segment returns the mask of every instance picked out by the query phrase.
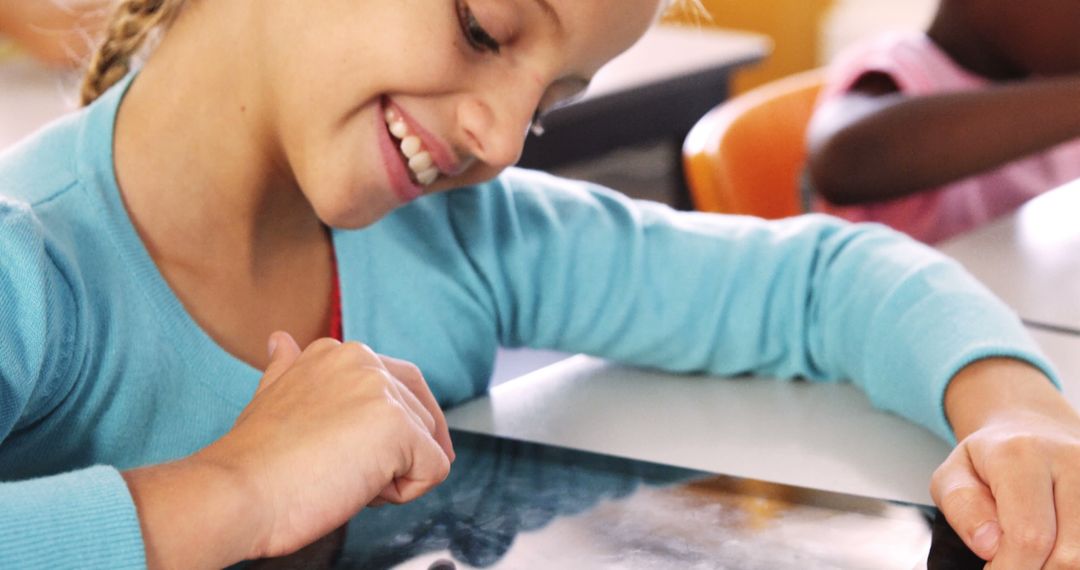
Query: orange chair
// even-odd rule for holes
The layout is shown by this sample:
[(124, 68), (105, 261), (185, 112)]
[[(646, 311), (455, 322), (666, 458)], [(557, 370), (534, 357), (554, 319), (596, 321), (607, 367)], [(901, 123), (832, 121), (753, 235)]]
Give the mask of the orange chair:
[(824, 80), (823, 70), (815, 69), (770, 82), (722, 103), (701, 118), (686, 137), (682, 152), (687, 183), (696, 210), (751, 215), (773, 219), (800, 214), (804, 211), (799, 180), (806, 161), (805, 134), (816, 99)]

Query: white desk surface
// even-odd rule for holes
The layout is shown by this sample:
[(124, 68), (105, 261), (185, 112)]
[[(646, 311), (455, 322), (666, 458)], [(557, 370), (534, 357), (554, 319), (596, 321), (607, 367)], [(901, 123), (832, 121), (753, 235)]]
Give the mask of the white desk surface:
[(956, 259), (1029, 322), (1080, 331), (1080, 180), (1047, 193), (1029, 202), (1014, 214), (941, 244), (939, 249)]
[(702, 27), (657, 26), (651, 29), (631, 48), (602, 68), (594, 78), (584, 99), (596, 98), (616, 92), (642, 87), (676, 77), (690, 75), (713, 68), (762, 58), (772, 51), (772, 41), (766, 36), (753, 33)]
[[(446, 417), (454, 428), (804, 487), (930, 505), (928, 484), (931, 473), (948, 454), (948, 446), (927, 431), (900, 418), (872, 408), (861, 392), (850, 384), (818, 384), (757, 379), (727, 379), (678, 375), (624, 368), (587, 356), (576, 356), (493, 388), (488, 396), (452, 409)], [(1069, 383), (1066, 394), (1075, 405), (1080, 404), (1080, 337), (1036, 331), (1032, 332)]]

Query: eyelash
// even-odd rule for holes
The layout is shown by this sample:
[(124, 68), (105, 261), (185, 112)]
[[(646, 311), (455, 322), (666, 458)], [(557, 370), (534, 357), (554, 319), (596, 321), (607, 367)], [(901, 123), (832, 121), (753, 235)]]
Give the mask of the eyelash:
[[(455, 0), (457, 14), (462, 34), (472, 49), (480, 53), (489, 53), (498, 55), (502, 46), (479, 23), (465, 0)], [(545, 130), (542, 120), (542, 114), (541, 109), (537, 108), (534, 113), (530, 122), (529, 130), (532, 135), (537, 137), (542, 136)]]
[(464, 37), (473, 49), (481, 53), (486, 52), (494, 54), (499, 54), (501, 46), (480, 24), (464, 0), (456, 0), (457, 12), (460, 26)]

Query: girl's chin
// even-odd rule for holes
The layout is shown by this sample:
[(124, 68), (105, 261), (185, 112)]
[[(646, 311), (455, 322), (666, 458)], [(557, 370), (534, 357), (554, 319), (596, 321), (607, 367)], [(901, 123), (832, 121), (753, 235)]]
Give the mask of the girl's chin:
[(358, 195), (368, 193), (356, 193), (349, 196), (352, 206), (347, 202), (345, 194), (336, 203), (324, 204), (315, 210), (322, 223), (333, 228), (346, 230), (361, 229), (373, 224), (388, 214), (400, 205), (396, 203), (383, 203), (383, 201), (361, 200)]

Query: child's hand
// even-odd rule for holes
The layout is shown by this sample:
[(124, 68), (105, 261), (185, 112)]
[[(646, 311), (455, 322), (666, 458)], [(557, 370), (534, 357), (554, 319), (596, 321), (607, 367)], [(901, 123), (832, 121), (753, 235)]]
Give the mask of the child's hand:
[(236, 471), (252, 490), (251, 508), (261, 510), (260, 529), (249, 558), (286, 555), (338, 527), (375, 498), (400, 504), (418, 497), (446, 478), (453, 454), (444, 416), (418, 370), (411, 364), (379, 356), (362, 344), (320, 339), (301, 352), (289, 335), (277, 332), (271, 339), (273, 356), (255, 396), (229, 433), (194, 457)]
[[(965, 437), (934, 475), (931, 490), (934, 499), (958, 534), (975, 553), (990, 563), (986, 567), (994, 570), (1080, 568), (1080, 416), (1051, 389), (1049, 383), (1032, 368), (1012, 361), (1010, 370), (984, 368), (976, 370), (971, 382), (957, 388), (963, 392), (947, 395), (947, 410), (950, 402), (959, 417), (964, 415), (949, 398), (959, 397), (967, 389), (981, 389), (982, 393), (968, 392), (969, 401), (985, 397), (982, 403), (964, 402), (981, 411), (960, 420), (975, 419), (979, 427)], [(986, 392), (1001, 380), (1026, 393), (1009, 395), (1009, 390)], [(1030, 385), (1021, 377), (1031, 373), (1038, 375)]]

